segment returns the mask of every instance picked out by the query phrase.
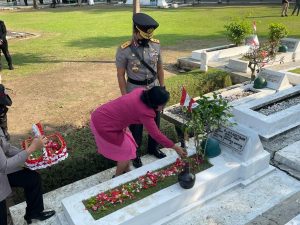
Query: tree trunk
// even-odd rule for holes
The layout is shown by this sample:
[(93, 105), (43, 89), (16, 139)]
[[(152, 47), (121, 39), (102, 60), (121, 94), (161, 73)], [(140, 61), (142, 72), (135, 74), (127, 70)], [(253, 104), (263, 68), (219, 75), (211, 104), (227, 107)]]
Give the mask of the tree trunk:
[(37, 3), (36, 0), (33, 0), (33, 5), (34, 9), (35, 9), (39, 8), (37, 7)]
[(141, 12), (140, 11), (140, 0), (133, 0), (133, 14)]

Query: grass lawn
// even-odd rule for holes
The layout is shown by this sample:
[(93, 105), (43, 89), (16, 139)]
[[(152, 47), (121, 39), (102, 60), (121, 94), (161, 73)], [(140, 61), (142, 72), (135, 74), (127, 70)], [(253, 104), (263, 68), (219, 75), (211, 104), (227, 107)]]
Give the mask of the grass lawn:
[[(56, 68), (57, 64), (62, 62), (98, 60), (114, 60), (116, 48), (123, 42), (130, 39), (132, 26), (131, 18), (132, 14), (132, 7), (120, 7), (100, 5), (93, 7), (76, 7), (19, 11), (1, 11), (0, 18), (5, 21), (8, 29), (14, 31), (18, 31), (34, 33), (40, 35), (35, 38), (23, 40), (10, 40), (9, 43), (14, 63), (18, 70), (12, 71), (3, 70), (3, 74), (22, 76), (27, 75), (31, 75)], [(300, 20), (296, 17), (291, 17), (283, 18), (279, 17), (281, 5), (275, 6), (267, 5), (269, 6), (250, 6), (196, 7), (173, 9), (142, 9), (142, 11), (151, 15), (161, 24), (155, 34), (155, 38), (159, 39), (164, 47), (171, 46), (175, 46), (185, 40), (218, 40), (224, 38), (224, 24), (228, 22), (234, 16), (241, 16), (245, 17), (250, 21), (256, 20), (259, 37), (264, 37), (267, 32), (268, 23), (281, 22), (287, 26), (290, 32), (289, 37), (300, 37)], [(225, 43), (215, 43), (216, 45)]]
[(298, 69), (290, 70), (289, 72), (300, 74), (300, 68), (296, 68)]

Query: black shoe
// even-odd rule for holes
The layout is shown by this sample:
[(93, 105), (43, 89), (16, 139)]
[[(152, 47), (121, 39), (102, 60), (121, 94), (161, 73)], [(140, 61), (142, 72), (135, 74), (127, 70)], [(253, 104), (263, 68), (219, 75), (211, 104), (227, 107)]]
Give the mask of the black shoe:
[(14, 67), (11, 65), (9, 65), (9, 70), (14, 70)]
[(143, 166), (141, 159), (138, 155), (136, 158), (132, 160), (132, 163), (135, 168), (138, 168)]
[(26, 215), (24, 217), (25, 221), (26, 219), (27, 224), (31, 224), (32, 223), (32, 219), (34, 219), (38, 220), (43, 221), (53, 216), (54, 214), (55, 216), (55, 211), (53, 210), (49, 210), (51, 211), (46, 211), (31, 215), (30, 216)]
[(156, 149), (149, 151), (148, 150), (149, 154), (153, 155), (159, 159), (166, 157), (166, 154), (161, 151), (160, 149), (156, 148)]

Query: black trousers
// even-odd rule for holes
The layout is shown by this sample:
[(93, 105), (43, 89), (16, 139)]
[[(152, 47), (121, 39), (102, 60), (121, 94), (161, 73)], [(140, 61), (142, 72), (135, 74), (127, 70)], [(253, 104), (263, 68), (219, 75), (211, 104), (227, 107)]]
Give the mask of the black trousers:
[[(6, 39), (4, 39), (2, 45), (0, 45), (0, 49), (3, 53), (9, 66), (12, 66), (12, 59), (8, 50), (8, 43)], [(0, 53), (0, 69), (1, 67), (1, 51)]]
[(7, 116), (6, 112), (5, 115), (3, 114), (4, 115), (0, 115), (0, 127), (7, 130), (8, 129), (7, 126)]
[[(143, 131), (143, 125), (139, 124), (133, 124), (132, 126), (131, 124), (129, 128), (132, 133), (133, 136), (138, 146), (137, 152), (137, 156), (141, 156), (140, 147), (142, 143)], [(156, 151), (155, 150), (158, 144), (157, 143), (149, 134), (148, 136), (148, 152)], [(156, 112), (156, 114), (155, 121), (159, 129), (160, 125), (160, 112)]]
[(0, 225), (7, 225), (7, 216), (6, 201), (4, 200), (0, 202)]
[[(21, 187), (24, 189), (26, 202), (27, 203), (26, 212), (27, 215), (33, 215), (40, 212), (44, 211), (44, 207), (42, 193), (42, 187), (40, 175), (35, 171), (32, 171), (28, 169), (23, 169), (23, 170), (12, 173), (7, 175), (11, 187)], [(7, 225), (7, 211), (6, 204), (5, 200), (4, 200), (0, 202), (0, 225)]]
[(297, 17), (299, 15), (300, 5), (298, 5), (296, 4), (293, 10), (292, 14), (293, 16), (297, 9)]

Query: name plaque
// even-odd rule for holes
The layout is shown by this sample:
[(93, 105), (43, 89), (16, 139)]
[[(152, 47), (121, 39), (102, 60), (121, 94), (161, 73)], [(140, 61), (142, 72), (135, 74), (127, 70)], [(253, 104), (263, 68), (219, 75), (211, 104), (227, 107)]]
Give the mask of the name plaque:
[(221, 127), (221, 128), (214, 132), (213, 137), (228, 147), (229, 147), (235, 151), (240, 154), (242, 153), (246, 144), (248, 140), (248, 137), (230, 129), (229, 128)]
[(267, 82), (276, 83), (278, 83), (279, 84), (282, 80), (284, 78), (277, 75), (273, 74), (269, 74), (262, 72), (260, 75), (265, 78)]
[(286, 74), (283, 72), (274, 71), (269, 69), (262, 69), (258, 75), (266, 79), (267, 83), (267, 88), (273, 89), (276, 90), (281, 90), (287, 88), (291, 86), (288, 79)]

